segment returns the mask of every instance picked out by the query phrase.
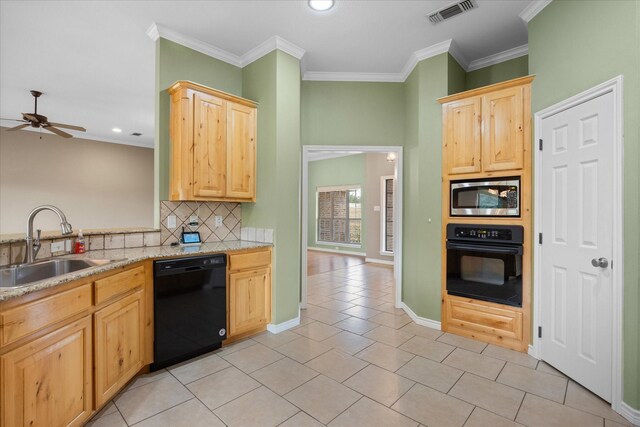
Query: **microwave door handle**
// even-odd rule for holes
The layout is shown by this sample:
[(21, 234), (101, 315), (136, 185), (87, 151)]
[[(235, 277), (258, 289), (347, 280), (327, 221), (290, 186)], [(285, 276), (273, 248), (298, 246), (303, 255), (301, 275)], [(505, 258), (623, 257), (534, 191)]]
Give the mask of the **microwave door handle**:
[(489, 245), (484, 245), (466, 244), (451, 242), (447, 242), (446, 247), (448, 249), (452, 249), (463, 250), (473, 252), (479, 252), (499, 254), (522, 255), (522, 247), (500, 247)]

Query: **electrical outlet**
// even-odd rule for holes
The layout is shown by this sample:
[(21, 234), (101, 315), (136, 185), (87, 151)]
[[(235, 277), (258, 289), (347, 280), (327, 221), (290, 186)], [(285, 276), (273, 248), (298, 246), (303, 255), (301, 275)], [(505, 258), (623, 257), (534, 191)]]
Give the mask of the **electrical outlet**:
[(177, 225), (176, 224), (176, 216), (174, 215), (169, 215), (167, 218), (166, 223), (167, 221), (167, 228), (170, 229), (175, 229)]
[(52, 242), (51, 245), (51, 252), (53, 253), (60, 252), (65, 250), (65, 241), (60, 241), (56, 242)]
[(67, 252), (71, 252), (72, 248), (72, 243), (71, 239), (66, 239), (64, 242), (65, 247), (65, 251)]
[(191, 215), (189, 219), (189, 223), (198, 223), (199, 221), (199, 219), (197, 215)]
[(219, 227), (223, 225), (223, 223), (222, 216), (215, 216), (215, 227)]

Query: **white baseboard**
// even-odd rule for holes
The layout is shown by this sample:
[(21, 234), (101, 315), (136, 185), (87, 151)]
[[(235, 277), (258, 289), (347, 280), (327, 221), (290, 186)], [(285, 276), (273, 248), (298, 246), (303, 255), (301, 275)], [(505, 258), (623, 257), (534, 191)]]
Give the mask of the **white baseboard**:
[(365, 262), (375, 263), (379, 264), (390, 265), (394, 266), (394, 261), (385, 260), (373, 258), (366, 257), (368, 258), (365, 258)]
[(619, 413), (625, 418), (633, 424), (633, 425), (640, 426), (640, 410), (635, 409), (626, 403), (621, 401)]
[(537, 348), (532, 345), (530, 345), (529, 344), (527, 353), (531, 356), (537, 359), (539, 359)]
[(300, 324), (300, 310), (299, 308), (297, 317), (281, 323), (277, 324), (267, 324), (267, 330), (272, 333), (277, 334), (284, 331), (295, 327)]
[(420, 317), (415, 313), (403, 302), (400, 303), (400, 308), (402, 308), (416, 324), (438, 330), (441, 330), (441, 322), (426, 318)]
[(347, 255), (360, 256), (365, 257), (367, 253), (361, 252), (356, 252), (345, 250), (341, 250), (329, 249), (313, 247), (308, 247), (307, 250), (323, 252), (339, 254), (343, 255)]

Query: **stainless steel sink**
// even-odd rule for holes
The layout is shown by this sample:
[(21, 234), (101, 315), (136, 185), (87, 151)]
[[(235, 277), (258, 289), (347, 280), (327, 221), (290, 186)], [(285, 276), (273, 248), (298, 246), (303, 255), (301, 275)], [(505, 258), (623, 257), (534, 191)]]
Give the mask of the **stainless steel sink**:
[(0, 288), (11, 288), (24, 286), (34, 282), (93, 267), (107, 264), (116, 261), (107, 259), (76, 259), (60, 258), (40, 261), (33, 263), (7, 267), (0, 269)]

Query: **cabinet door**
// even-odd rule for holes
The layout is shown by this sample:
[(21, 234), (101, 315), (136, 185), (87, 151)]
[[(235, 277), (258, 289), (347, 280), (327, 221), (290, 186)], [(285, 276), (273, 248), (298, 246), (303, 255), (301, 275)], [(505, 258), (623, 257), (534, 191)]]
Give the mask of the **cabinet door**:
[(193, 166), (193, 193), (196, 198), (217, 197), (223, 197), (225, 193), (226, 167), (226, 102), (218, 98), (196, 93), (194, 97), (194, 123)]
[(256, 109), (229, 102), (227, 116), (228, 127), (227, 132), (227, 157), (227, 178), (226, 197), (231, 198), (238, 198), (255, 200), (256, 148)]
[(82, 424), (92, 412), (92, 338), (91, 317), (88, 316), (13, 350), (0, 357), (2, 378), (0, 385), (2, 400), (1, 410), (3, 427), (21, 426), (77, 426)]
[(231, 273), (229, 281), (229, 297), (230, 313), (229, 336), (240, 334), (257, 328), (264, 327), (271, 319), (271, 284), (270, 269), (266, 268), (243, 272)]
[(484, 95), (482, 109), (484, 118), (483, 141), (483, 171), (491, 171), (518, 169), (522, 169), (524, 156), (523, 91), (523, 87), (515, 87)]
[(111, 398), (130, 379), (142, 368), (144, 357), (144, 304), (143, 291), (139, 291), (100, 310), (95, 313), (96, 391), (96, 405), (100, 406)]
[(449, 103), (445, 105), (443, 118), (445, 135), (444, 136), (445, 146), (443, 150), (445, 157), (444, 171), (449, 174), (460, 174), (481, 172), (481, 99), (477, 97)]

